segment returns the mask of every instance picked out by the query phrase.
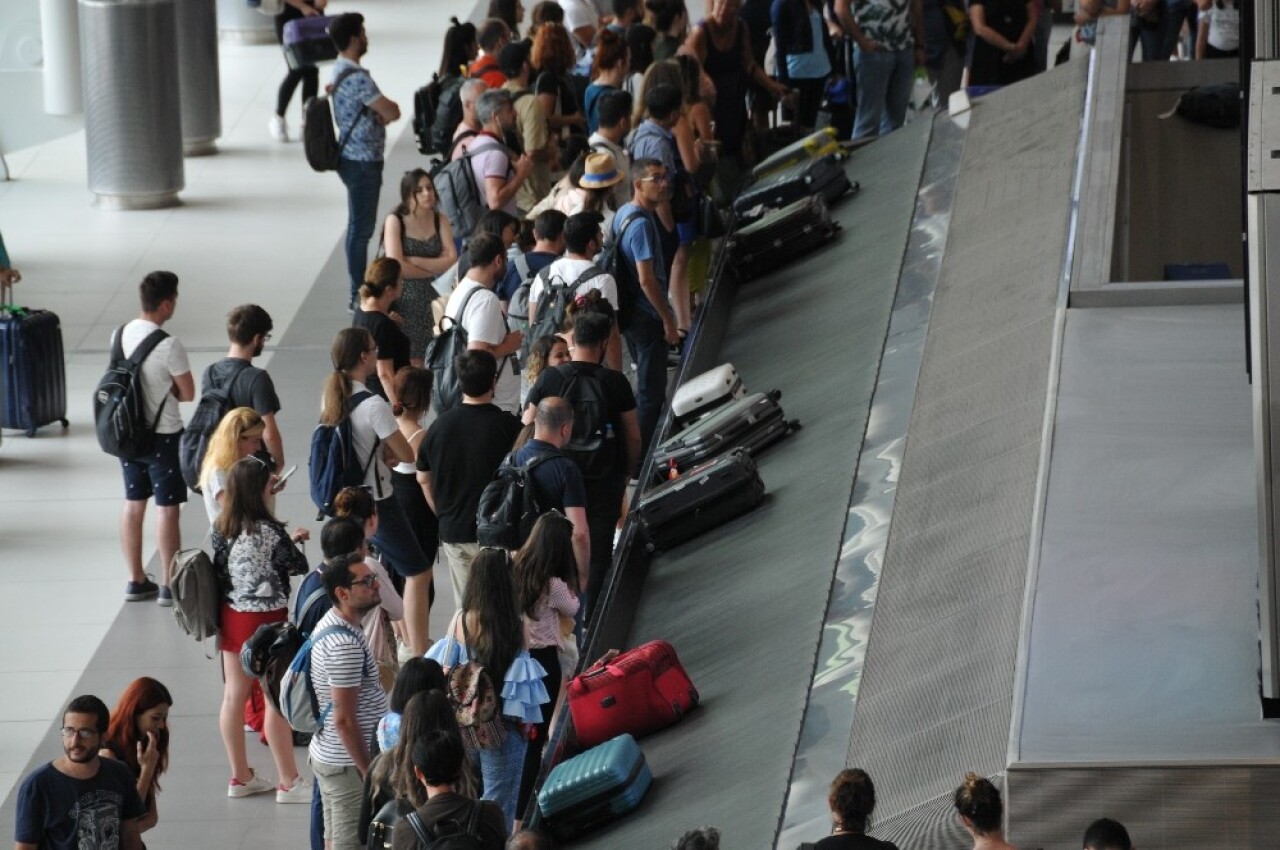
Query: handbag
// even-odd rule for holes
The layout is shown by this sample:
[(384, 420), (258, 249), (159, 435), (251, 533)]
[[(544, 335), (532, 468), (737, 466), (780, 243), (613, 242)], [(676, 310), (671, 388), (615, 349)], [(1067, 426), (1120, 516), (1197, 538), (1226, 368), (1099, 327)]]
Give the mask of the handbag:
[[(465, 747), (468, 751), (497, 749), (501, 747), (507, 731), (498, 708), (497, 695), (492, 679), (484, 667), (473, 659), (445, 669), (448, 699), (454, 711)], [(461, 624), (464, 646), (470, 645), (466, 633), (465, 619), (459, 610), (450, 626), (444, 649), (446, 659), (457, 658), (459, 651), (455, 636), (457, 627)]]

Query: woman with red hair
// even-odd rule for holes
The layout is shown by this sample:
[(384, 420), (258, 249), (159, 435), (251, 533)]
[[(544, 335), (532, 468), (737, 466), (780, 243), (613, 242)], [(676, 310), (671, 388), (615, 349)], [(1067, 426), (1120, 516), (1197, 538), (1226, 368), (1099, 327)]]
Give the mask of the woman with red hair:
[(173, 701), (169, 691), (163, 684), (153, 678), (141, 677), (132, 682), (123, 692), (111, 718), (99, 755), (121, 761), (129, 767), (136, 779), (138, 793), (145, 803), (148, 812), (138, 821), (140, 832), (154, 828), (158, 821), (156, 798), (160, 788), (158, 780), (167, 768), (169, 738), (167, 720)]

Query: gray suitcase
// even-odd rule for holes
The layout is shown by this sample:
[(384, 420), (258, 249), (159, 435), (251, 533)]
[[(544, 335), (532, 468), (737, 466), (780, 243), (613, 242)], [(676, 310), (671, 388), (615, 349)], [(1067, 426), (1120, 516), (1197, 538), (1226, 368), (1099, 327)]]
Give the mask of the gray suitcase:
[(800, 427), (798, 419), (787, 419), (779, 402), (782, 393), (775, 390), (769, 393), (750, 393), (715, 410), (683, 431), (668, 439), (654, 449), (654, 469), (659, 474), (668, 469), (673, 460), (679, 471), (735, 448), (744, 448), (752, 457)]

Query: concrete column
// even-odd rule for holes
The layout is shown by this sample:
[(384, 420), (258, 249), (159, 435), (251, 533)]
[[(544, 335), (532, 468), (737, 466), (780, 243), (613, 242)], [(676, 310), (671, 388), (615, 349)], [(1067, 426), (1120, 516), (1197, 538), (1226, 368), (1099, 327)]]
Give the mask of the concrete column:
[(216, 141), (221, 132), (216, 0), (176, 0), (177, 42), (178, 51), (183, 147), (185, 156), (209, 155), (216, 152)]
[(81, 67), (79, 37), (79, 15), (76, 0), (40, 0), (43, 64), (43, 99), (45, 112), (52, 115), (73, 115), (82, 111)]
[(79, 0), (88, 182), (99, 206), (115, 209), (145, 209), (175, 205), (184, 182), (176, 11), (174, 0)]

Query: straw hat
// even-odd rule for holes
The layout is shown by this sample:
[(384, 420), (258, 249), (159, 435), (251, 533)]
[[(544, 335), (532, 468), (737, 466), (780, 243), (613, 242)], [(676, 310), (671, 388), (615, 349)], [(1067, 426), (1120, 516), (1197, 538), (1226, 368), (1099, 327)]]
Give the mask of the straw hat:
[(579, 182), (580, 189), (603, 189), (611, 187), (621, 182), (624, 178), (618, 169), (614, 156), (607, 152), (589, 153), (585, 161), (585, 170)]

